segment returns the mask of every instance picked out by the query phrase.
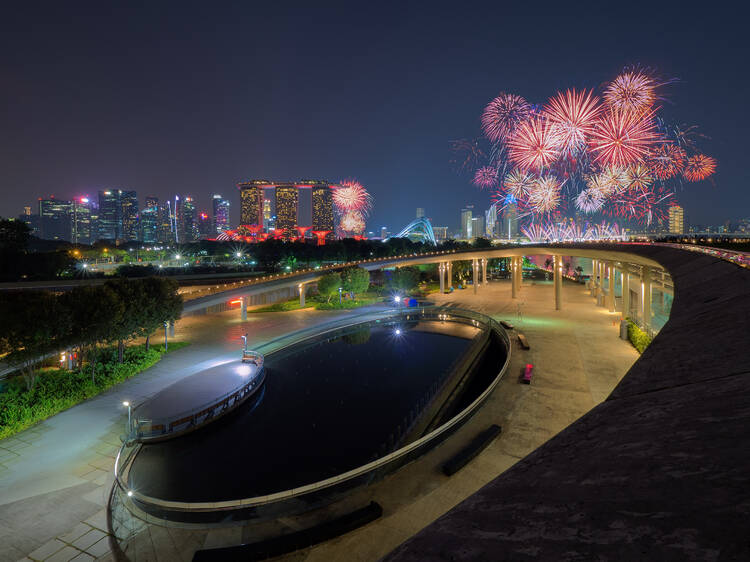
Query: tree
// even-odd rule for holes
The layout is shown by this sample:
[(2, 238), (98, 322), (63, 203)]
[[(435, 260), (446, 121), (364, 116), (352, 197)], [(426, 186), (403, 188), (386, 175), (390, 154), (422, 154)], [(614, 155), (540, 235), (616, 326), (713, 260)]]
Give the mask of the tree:
[(342, 271), (341, 276), (341, 285), (343, 290), (351, 294), (353, 299), (357, 293), (366, 292), (370, 285), (370, 275), (368, 271), (360, 267), (351, 267)]
[(320, 295), (327, 298), (327, 302), (330, 302), (331, 297), (334, 296), (342, 285), (342, 280), (340, 274), (336, 272), (325, 274), (318, 282), (318, 291)]
[(571, 267), (571, 263), (570, 262), (566, 262), (563, 264), (564, 268), (565, 274), (568, 275)]
[(122, 364), (124, 352), (124, 342), (134, 337), (140, 333), (141, 328), (145, 323), (146, 311), (142, 303), (146, 301), (143, 291), (143, 285), (140, 281), (125, 279), (107, 281), (105, 285), (114, 291), (123, 305), (123, 313), (110, 325), (111, 329), (106, 335), (107, 341), (118, 341), (118, 361)]
[(407, 293), (416, 288), (419, 282), (420, 276), (419, 270), (415, 267), (408, 266), (406, 267), (401, 267), (394, 270), (391, 279), (391, 286), (395, 289)]
[(18, 366), (21, 370), (28, 390), (32, 390), (35, 384), (37, 367), (46, 356), (67, 346), (70, 333), (70, 320), (64, 308), (60, 306), (59, 299), (54, 293), (43, 291), (0, 292), (0, 309), (2, 313), (0, 320), (0, 348), (8, 354), (7, 359), (10, 364)]
[(175, 280), (166, 278), (150, 277), (139, 281), (142, 287), (141, 295), (142, 299), (140, 306), (142, 311), (140, 315), (141, 324), (137, 331), (137, 335), (146, 337), (146, 348), (148, 351), (150, 343), (149, 339), (151, 334), (166, 322), (173, 322), (180, 317), (184, 303), (178, 292), (178, 285)]
[(88, 357), (91, 368), (92, 383), (94, 381), (96, 364), (95, 357), (95, 352), (98, 342), (108, 340), (112, 331), (112, 326), (120, 323), (120, 317), (124, 314), (125, 308), (117, 293), (107, 286), (87, 286), (76, 288), (61, 295), (60, 300), (62, 305), (71, 321), (71, 330), (70, 343), (78, 347), (82, 361)]
[(548, 269), (550, 268), (553, 262), (553, 259), (549, 257), (547, 259), (546, 257), (544, 264), (545, 264), (545, 268)]
[(17, 220), (0, 220), (0, 252), (20, 253), (26, 250), (31, 234), (29, 227), (25, 222)]

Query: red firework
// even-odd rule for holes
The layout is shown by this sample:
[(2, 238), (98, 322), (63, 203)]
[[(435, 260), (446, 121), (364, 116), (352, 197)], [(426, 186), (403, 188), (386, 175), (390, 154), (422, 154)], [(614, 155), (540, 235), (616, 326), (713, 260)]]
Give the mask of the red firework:
[(502, 92), (487, 105), (482, 115), (481, 121), (483, 130), (488, 139), (492, 142), (497, 142), (503, 140), (514, 131), (518, 124), (528, 118), (531, 112), (531, 106), (523, 97), (513, 94), (509, 94)]
[(547, 119), (554, 124), (554, 129), (563, 150), (570, 154), (574, 154), (581, 151), (585, 146), (587, 136), (591, 134), (597, 121), (601, 108), (598, 104), (598, 97), (592, 97), (593, 91), (577, 91), (573, 89), (564, 93), (560, 92), (547, 103), (544, 108)]
[(539, 117), (534, 117), (520, 124), (513, 136), (508, 141), (510, 159), (514, 162), (523, 170), (539, 170), (550, 166), (560, 156), (561, 148), (559, 138), (555, 133), (552, 123)]
[(649, 110), (657, 100), (655, 80), (643, 72), (625, 72), (616, 77), (605, 90), (604, 95), (605, 100), (609, 106), (618, 111), (641, 113)]
[(689, 158), (682, 172), (683, 177), (690, 182), (695, 182), (705, 180), (715, 172), (717, 163), (715, 159), (711, 157), (702, 154), (698, 154)]
[(337, 210), (342, 213), (350, 211), (355, 211), (359, 213), (366, 214), (372, 208), (372, 198), (365, 188), (358, 182), (352, 179), (348, 179), (343, 181), (332, 189), (332, 196), (333, 202)]
[(494, 187), (497, 183), (497, 169), (490, 166), (486, 166), (478, 169), (475, 174), (473, 179), (473, 183), (482, 189), (486, 189)]
[(609, 200), (602, 211), (605, 215), (624, 218), (630, 220), (634, 220), (644, 225), (649, 225), (655, 222), (663, 221), (666, 217), (666, 208), (673, 200), (674, 192), (663, 187), (643, 191), (639, 190), (624, 190)]
[(684, 167), (687, 155), (683, 149), (676, 145), (665, 143), (651, 150), (647, 159), (647, 163), (656, 179), (664, 180), (672, 178), (678, 175)]
[(622, 168), (645, 158), (655, 144), (662, 142), (653, 118), (655, 111), (651, 110), (638, 114), (632, 112), (613, 110), (604, 115), (597, 123), (591, 135), (589, 145), (593, 153), (593, 162), (602, 166)]

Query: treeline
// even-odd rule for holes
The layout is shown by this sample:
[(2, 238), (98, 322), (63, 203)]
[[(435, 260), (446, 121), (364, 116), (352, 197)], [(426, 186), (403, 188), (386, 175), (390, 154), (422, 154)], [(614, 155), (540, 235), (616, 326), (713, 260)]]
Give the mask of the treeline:
[[(118, 359), (122, 361), (125, 342), (136, 337), (146, 337), (147, 349), (150, 335), (165, 323), (179, 319), (183, 304), (176, 281), (166, 278), (150, 277), (136, 280), (120, 279), (108, 281), (102, 285), (78, 287), (62, 294), (45, 291), (5, 291), (0, 294), (0, 354), (5, 354), (5, 360), (21, 369), (29, 389), (33, 389), (36, 379), (36, 372), (43, 359), (53, 353), (68, 349), (77, 349), (81, 362), (93, 354), (99, 344), (118, 343)], [(95, 362), (91, 362), (93, 379)]]

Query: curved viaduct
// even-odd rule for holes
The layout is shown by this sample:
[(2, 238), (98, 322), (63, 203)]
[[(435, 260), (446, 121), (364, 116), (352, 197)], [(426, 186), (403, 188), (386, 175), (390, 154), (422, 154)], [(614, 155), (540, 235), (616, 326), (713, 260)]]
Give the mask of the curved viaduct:
[(633, 560), (637, 559), (750, 560), (750, 432), (750, 270), (715, 257), (658, 245), (625, 245), (607, 245), (597, 245), (594, 251), (590, 245), (544, 248), (544, 253), (560, 252), (604, 259), (632, 260), (666, 269), (674, 282), (674, 298), (668, 322), (607, 400), (398, 548), (386, 559), (396, 561), (435, 559), (457, 560), (594, 559)]
[[(611, 266), (645, 274), (644, 288), (651, 274), (668, 273), (675, 290), (669, 321), (607, 399), (527, 457), (399, 547), (386, 559), (396, 561), (435, 559), (465, 560), (586, 559), (668, 559), (723, 560), (750, 559), (750, 397), (750, 270), (719, 258), (664, 245), (595, 243), (527, 246), (414, 256), (360, 263), (368, 269), (439, 262), (443, 279), (449, 273), (451, 260), (475, 260), (475, 280), (483, 258), (544, 254), (587, 257), (602, 264), (594, 276)], [(314, 282), (321, 273), (303, 273), (275, 283)]]

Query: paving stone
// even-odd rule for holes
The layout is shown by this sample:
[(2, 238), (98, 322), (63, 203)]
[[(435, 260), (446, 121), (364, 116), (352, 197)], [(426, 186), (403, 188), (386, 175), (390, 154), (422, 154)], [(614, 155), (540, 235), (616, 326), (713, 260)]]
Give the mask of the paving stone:
[(107, 519), (107, 510), (105, 509), (100, 511), (99, 511), (93, 516), (85, 520), (85, 523), (104, 532), (108, 532)]
[(84, 550), (89, 554), (96, 558), (101, 557), (111, 552), (110, 545), (110, 538), (106, 536), (101, 539), (86, 549)]
[(68, 562), (77, 556), (82, 552), (74, 548), (69, 546), (65, 546), (65, 547), (54, 554), (48, 558), (45, 559), (45, 562)]
[(55, 539), (46, 543), (40, 547), (28, 554), (28, 556), (34, 560), (44, 560), (51, 556), (55, 553), (59, 551), (66, 546), (65, 543)]
[(92, 530), (92, 527), (82, 522), (76, 525), (72, 530), (67, 533), (58, 537), (58, 539), (68, 544), (72, 544), (72, 543)]
[(89, 547), (97, 542), (101, 539), (107, 535), (103, 532), (97, 529), (91, 529), (90, 527), (90, 531), (76, 540), (72, 545), (77, 548), (84, 551)]

